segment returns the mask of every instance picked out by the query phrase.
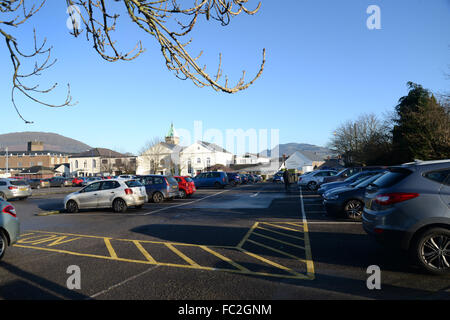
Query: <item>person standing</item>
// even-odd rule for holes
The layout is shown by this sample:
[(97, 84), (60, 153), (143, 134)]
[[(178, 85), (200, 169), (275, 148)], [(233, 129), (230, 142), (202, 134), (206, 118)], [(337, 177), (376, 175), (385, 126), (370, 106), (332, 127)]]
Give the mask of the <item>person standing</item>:
[(289, 189), (290, 183), (289, 178), (289, 174), (288, 170), (285, 170), (283, 174), (283, 178), (285, 186), (285, 191), (287, 192)]

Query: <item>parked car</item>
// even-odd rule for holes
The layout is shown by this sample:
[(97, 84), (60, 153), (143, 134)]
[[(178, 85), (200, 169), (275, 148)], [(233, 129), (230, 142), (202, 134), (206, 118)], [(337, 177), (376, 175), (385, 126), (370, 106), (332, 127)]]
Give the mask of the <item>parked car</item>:
[[(93, 182), (99, 181), (103, 180), (99, 177), (87, 177), (87, 179), (86, 177), (82, 183), (82, 186), (86, 186)], [(123, 178), (122, 180), (124, 180)], [(129, 180), (131, 180), (130, 178)]]
[(155, 175), (146, 175), (144, 176), (140, 176), (137, 178), (145, 187), (148, 198), (148, 201), (152, 201), (158, 203), (168, 199), (173, 199), (179, 195), (179, 189), (177, 180), (173, 176)]
[(442, 275), (450, 273), (450, 160), (443, 161), (419, 161), (389, 168), (389, 172), (374, 181), (366, 188), (364, 213), (362, 217), (364, 230), (380, 242), (392, 247), (397, 247), (408, 250), (419, 266), (429, 272)]
[(192, 179), (190, 177), (178, 176), (174, 176), (178, 183), (179, 193), (180, 198), (184, 199), (185, 198), (191, 195), (196, 192), (195, 184), (194, 184)]
[(26, 181), (29, 186), (33, 189), (47, 188), (50, 187), (50, 182), (49, 184), (48, 180), (42, 179), (27, 179)]
[(241, 178), (241, 184), (248, 184), (249, 182), (249, 178), (247, 174), (240, 174)]
[(5, 200), (16, 199), (25, 199), (32, 195), (32, 191), (30, 187), (25, 180), (5, 179), (0, 179), (0, 198)]
[(119, 179), (123, 179), (127, 180), (131, 179), (135, 179), (138, 178), (134, 175), (120, 175), (116, 178)]
[(219, 172), (215, 171), (217, 172), (205, 172), (201, 173), (195, 177), (193, 179), (195, 184), (197, 188), (202, 187), (208, 187), (225, 188), (226, 185), (228, 185), (228, 178), (226, 173), (224, 172)]
[(87, 178), (81, 177), (75, 177), (72, 181), (72, 186), (82, 186), (86, 179)]
[(238, 185), (242, 183), (241, 175), (239, 173), (235, 172), (227, 172), (227, 174), (228, 180), (230, 185), (234, 186)]
[(384, 173), (378, 173), (371, 176), (363, 176), (365, 177), (350, 184), (331, 189), (323, 194), (323, 203), (328, 215), (333, 216), (343, 216), (355, 220), (360, 220), (363, 211), (365, 190), (368, 185), (380, 177)]
[(70, 180), (66, 178), (58, 176), (54, 176), (56, 177), (51, 178), (48, 180), (50, 187), (60, 187), (71, 186), (71, 184), (72, 184)]
[(282, 172), (278, 172), (273, 176), (272, 181), (274, 183), (283, 183), (284, 181), (283, 174)]
[(386, 167), (376, 166), (367, 166), (365, 167), (355, 167), (347, 168), (343, 169), (340, 171), (335, 175), (327, 177), (325, 177), (322, 183), (323, 184), (331, 182), (339, 181), (343, 181), (348, 178), (360, 172), (365, 171), (369, 171), (373, 170), (377, 171), (381, 170), (386, 169)]
[(317, 191), (319, 195), (323, 195), (326, 192), (335, 188), (347, 186), (354, 183), (371, 176), (376, 175), (380, 173), (386, 171), (384, 170), (374, 170), (372, 171), (363, 171), (353, 175), (346, 179), (342, 181), (338, 181), (327, 183), (323, 183), (319, 188)]
[(256, 183), (255, 177), (253, 175), (249, 174), (247, 174), (248, 178), (248, 183)]
[(17, 240), (19, 236), (20, 232), (20, 224), (16, 214), (15, 208), (8, 202), (4, 200), (0, 199), (0, 261), (5, 254), (7, 247), (13, 245)]
[(318, 189), (318, 187), (323, 181), (325, 177), (328, 177), (336, 175), (338, 173), (334, 170), (317, 170), (308, 174), (302, 175), (304, 176), (299, 177), (297, 184), (300, 186), (305, 186), (310, 190), (314, 191)]
[(70, 213), (75, 213), (82, 209), (107, 208), (112, 208), (116, 212), (126, 212), (129, 206), (133, 206), (137, 208), (141, 208), (147, 200), (147, 195), (144, 187), (138, 180), (108, 180), (106, 181), (99, 181), (93, 182), (82, 189), (66, 196), (64, 200), (64, 206), (66, 211)]

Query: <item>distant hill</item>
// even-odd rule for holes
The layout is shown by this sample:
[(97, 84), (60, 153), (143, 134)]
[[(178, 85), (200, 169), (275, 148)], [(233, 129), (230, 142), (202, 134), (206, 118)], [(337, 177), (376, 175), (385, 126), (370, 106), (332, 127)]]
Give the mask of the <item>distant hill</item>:
[(44, 144), (44, 150), (71, 153), (76, 153), (83, 152), (91, 148), (90, 146), (79, 141), (58, 134), (45, 132), (16, 132), (14, 133), (9, 133), (0, 135), (0, 147), (3, 151), (5, 147), (8, 147), (9, 151), (23, 151), (27, 150), (27, 143), (30, 141), (42, 141)]
[[(315, 145), (303, 143), (287, 143), (285, 144), (281, 144), (277, 147), (279, 147), (279, 155), (281, 158), (284, 153), (288, 157), (297, 151), (305, 151), (316, 154), (317, 156), (325, 158), (328, 156), (332, 156), (334, 153), (333, 151), (327, 148)], [(270, 150), (265, 150), (260, 153), (260, 155), (264, 155), (265, 152), (267, 152), (267, 156), (272, 157), (272, 154), (274, 149)]]

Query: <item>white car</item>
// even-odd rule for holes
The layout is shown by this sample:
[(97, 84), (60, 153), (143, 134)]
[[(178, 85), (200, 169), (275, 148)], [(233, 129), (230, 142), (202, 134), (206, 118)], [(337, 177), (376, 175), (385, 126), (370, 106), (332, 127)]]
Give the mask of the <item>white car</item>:
[(337, 171), (333, 170), (316, 170), (318, 171), (313, 171), (303, 175), (299, 177), (298, 181), (298, 185), (301, 186), (306, 186), (308, 189), (313, 191), (318, 189), (319, 186), (323, 181), (325, 177), (333, 176), (337, 174)]
[(64, 200), (64, 204), (65, 210), (69, 213), (76, 213), (80, 209), (111, 208), (116, 212), (126, 212), (129, 206), (133, 206), (140, 209), (148, 200), (145, 186), (136, 180), (127, 180), (109, 179), (100, 181), (92, 182), (82, 189), (66, 196)]

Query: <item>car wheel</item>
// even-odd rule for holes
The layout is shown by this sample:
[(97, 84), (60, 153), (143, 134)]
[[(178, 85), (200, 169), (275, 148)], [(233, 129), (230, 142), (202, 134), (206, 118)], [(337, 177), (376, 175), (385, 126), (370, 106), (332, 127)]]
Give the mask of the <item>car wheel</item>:
[(351, 200), (346, 203), (344, 207), (344, 211), (346, 215), (347, 218), (354, 220), (361, 220), (362, 215), (364, 206), (362, 202), (358, 200)]
[(164, 196), (159, 192), (155, 192), (152, 197), (153, 201), (153, 202), (158, 203), (162, 202), (164, 200)]
[(3, 192), (0, 192), (0, 199), (2, 199), (6, 201), (7, 199), (7, 198)]
[(181, 199), (185, 199), (187, 196), (186, 191), (184, 190), (180, 190), (180, 197)]
[(77, 213), (79, 209), (77, 204), (76, 201), (72, 200), (69, 200), (66, 205), (67, 212), (70, 213)]
[(307, 184), (307, 188), (311, 191), (316, 191), (317, 189), (317, 183), (314, 181), (312, 181)]
[(8, 244), (7, 239), (3, 232), (0, 231), (0, 261), (4, 255), (6, 251), (7, 246)]
[(127, 205), (125, 201), (121, 199), (115, 199), (113, 203), (113, 208), (114, 212), (119, 213), (123, 213), (127, 211)]
[(419, 235), (414, 242), (411, 248), (411, 252), (413, 257), (420, 267), (426, 271), (433, 274), (439, 275), (450, 274), (450, 230), (442, 228), (432, 228)]

